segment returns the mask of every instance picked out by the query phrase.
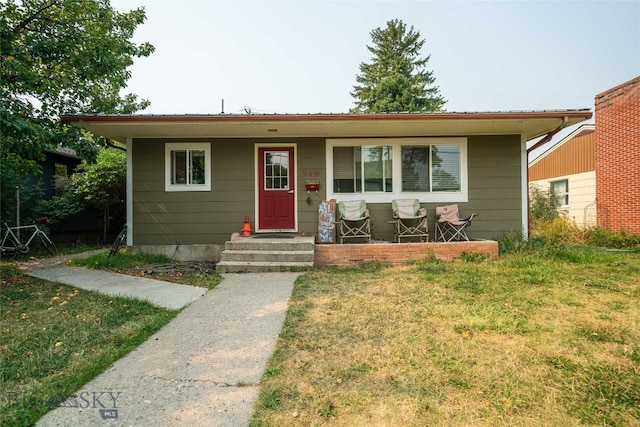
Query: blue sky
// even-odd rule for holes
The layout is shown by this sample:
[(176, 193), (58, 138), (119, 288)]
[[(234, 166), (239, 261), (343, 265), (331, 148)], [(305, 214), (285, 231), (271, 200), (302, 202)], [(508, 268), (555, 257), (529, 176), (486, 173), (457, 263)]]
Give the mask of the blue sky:
[(361, 62), (370, 62), (371, 56), (365, 45), (371, 44), (370, 31), (396, 18), (415, 28), (426, 41), (422, 53), (431, 56), (427, 66), (434, 74), (441, 93), (448, 101), (444, 108), (449, 111), (492, 111), (591, 108), (596, 94), (640, 75), (640, 1), (338, 1), (244, 1), (112, 0), (112, 5), (122, 12), (144, 5), (148, 20), (136, 31), (135, 42), (149, 41), (157, 48), (151, 57), (138, 60), (132, 68), (129, 90), (151, 101), (151, 107), (144, 112), (160, 114), (219, 113), (224, 98), (224, 113), (242, 113), (245, 106), (257, 113), (345, 113), (354, 105), (350, 94)]

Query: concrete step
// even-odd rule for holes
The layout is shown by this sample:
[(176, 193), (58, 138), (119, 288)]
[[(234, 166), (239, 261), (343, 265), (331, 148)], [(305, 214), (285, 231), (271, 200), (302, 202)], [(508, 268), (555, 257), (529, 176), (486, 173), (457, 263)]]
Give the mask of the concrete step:
[(287, 250), (284, 251), (280, 250), (225, 250), (221, 255), (221, 261), (236, 261), (259, 262), (314, 262), (314, 254), (313, 250), (309, 251)]
[(252, 262), (230, 261), (221, 261), (216, 266), (217, 269), (223, 272), (264, 272), (275, 271), (273, 272), (282, 271), (301, 271), (313, 268), (313, 262)]
[(224, 244), (225, 250), (240, 251), (250, 250), (257, 251), (313, 251), (314, 246), (313, 242), (288, 240), (276, 241), (270, 241), (266, 239), (243, 240), (235, 239)]
[(313, 267), (315, 249), (313, 237), (303, 236), (279, 236), (275, 235), (266, 237), (240, 237), (225, 243), (225, 249), (221, 255), (221, 260), (217, 265), (217, 269), (228, 272), (237, 272), (248, 271), (252, 272), (267, 271), (287, 271), (292, 269), (296, 271), (308, 269)]

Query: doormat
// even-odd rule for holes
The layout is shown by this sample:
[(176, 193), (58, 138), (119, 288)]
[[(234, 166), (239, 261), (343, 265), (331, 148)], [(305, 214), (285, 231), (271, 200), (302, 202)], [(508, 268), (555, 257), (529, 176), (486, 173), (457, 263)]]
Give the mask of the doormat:
[(277, 239), (293, 239), (294, 237), (293, 235), (281, 234), (258, 234), (253, 236), (253, 238), (258, 238)]

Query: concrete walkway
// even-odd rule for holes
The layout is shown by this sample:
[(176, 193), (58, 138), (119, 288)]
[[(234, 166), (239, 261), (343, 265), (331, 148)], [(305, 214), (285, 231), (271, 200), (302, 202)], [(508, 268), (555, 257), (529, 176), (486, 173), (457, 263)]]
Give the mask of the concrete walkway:
[[(273, 351), (285, 317), (294, 282), (301, 273), (249, 273), (245, 274), (225, 274), (222, 283), (193, 302), (168, 324), (133, 351), (119, 360), (77, 392), (75, 397), (48, 413), (38, 422), (37, 426), (147, 426), (151, 425), (174, 426), (247, 426), (259, 392), (261, 376)], [(55, 265), (27, 267), (27, 274), (60, 278), (55, 280), (80, 283), (86, 269)], [(136, 285), (151, 299), (159, 301), (165, 298), (153, 296), (153, 287), (148, 284)], [(119, 278), (119, 288), (127, 288), (130, 279)], [(185, 289), (179, 285), (174, 285), (176, 299)], [(164, 288), (157, 293), (165, 294)]]
[(191, 303), (204, 295), (207, 289), (193, 286), (182, 285), (151, 279), (119, 274), (79, 267), (73, 267), (60, 264), (37, 268), (31, 268), (24, 273), (34, 277), (67, 284), (87, 290), (95, 291), (114, 296), (122, 296), (145, 300), (157, 306), (172, 309), (179, 309)]
[(73, 267), (65, 264), (73, 258), (85, 258), (95, 253), (104, 252), (104, 250), (99, 250), (83, 253), (28, 261), (21, 264), (25, 274), (42, 279), (63, 283), (87, 290), (95, 291), (109, 295), (130, 297), (147, 301), (157, 306), (172, 309), (179, 309), (191, 303), (204, 295), (207, 289), (193, 286), (182, 285), (151, 279), (120, 274), (80, 267)]

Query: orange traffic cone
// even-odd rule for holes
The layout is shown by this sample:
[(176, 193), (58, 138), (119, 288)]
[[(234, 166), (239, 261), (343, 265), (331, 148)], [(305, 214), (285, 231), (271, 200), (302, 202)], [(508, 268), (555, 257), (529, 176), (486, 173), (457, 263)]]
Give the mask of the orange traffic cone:
[(246, 237), (251, 236), (251, 227), (249, 221), (249, 215), (246, 215), (241, 233), (241, 236)]

